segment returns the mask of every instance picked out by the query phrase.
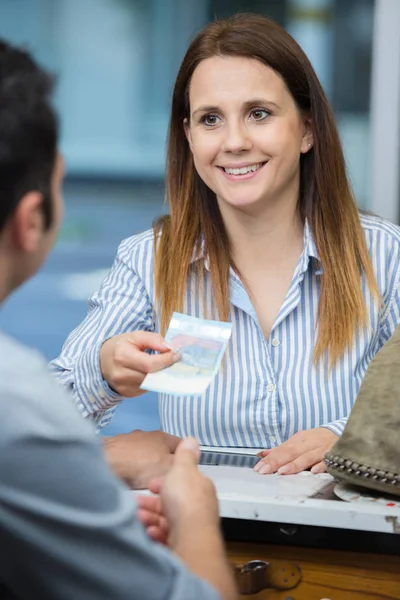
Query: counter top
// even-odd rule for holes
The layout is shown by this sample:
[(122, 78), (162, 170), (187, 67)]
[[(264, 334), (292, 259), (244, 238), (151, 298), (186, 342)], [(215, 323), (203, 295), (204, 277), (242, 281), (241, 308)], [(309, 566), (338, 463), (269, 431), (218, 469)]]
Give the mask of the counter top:
[[(307, 525), (376, 532), (400, 534), (400, 507), (388, 498), (387, 503), (373, 499), (355, 502), (347, 502), (337, 499), (333, 492), (336, 481), (328, 474), (313, 475), (309, 471), (294, 475), (259, 475), (250, 468), (227, 466), (200, 465), (200, 470), (214, 481), (218, 494), (221, 517), (250, 520)], [(364, 491), (368, 496), (368, 489)]]

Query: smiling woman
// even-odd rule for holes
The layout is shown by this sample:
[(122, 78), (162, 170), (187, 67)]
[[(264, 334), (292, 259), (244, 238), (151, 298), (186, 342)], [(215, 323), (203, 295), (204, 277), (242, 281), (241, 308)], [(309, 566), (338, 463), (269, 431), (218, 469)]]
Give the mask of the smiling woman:
[[(194, 71), (190, 85), (189, 98), (191, 109), (190, 118), (185, 121), (185, 128), (197, 172), (203, 181), (215, 194), (221, 211), (227, 210), (227, 205), (256, 210), (270, 209), (275, 201), (292, 203), (295, 212), (298, 201), (299, 175), (299, 155), (310, 150), (312, 138), (308, 117), (300, 113), (282, 78), (269, 67), (254, 59), (228, 56), (215, 56), (202, 61)], [(250, 180), (253, 184), (244, 186), (235, 184)], [(205, 101), (211, 101), (213, 106), (203, 106)]]
[(160, 219), (153, 230), (123, 241), (111, 271), (91, 300), (88, 317), (70, 336), (53, 368), (60, 380), (74, 391), (76, 402), (82, 413), (102, 426), (108, 423), (116, 405), (126, 397), (138, 396), (145, 373), (170, 365), (175, 358), (162, 339), (173, 311), (233, 322), (232, 335), (224, 364), (209, 389), (199, 398), (159, 396), (162, 429), (178, 436), (194, 435), (203, 445), (258, 448), (264, 456), (255, 468), (261, 473), (271, 472), (292, 473), (311, 467), (315, 473), (323, 469), (322, 459), (342, 432), (369, 362), (391, 335), (400, 320), (400, 229), (375, 217), (359, 214), (348, 182), (343, 154), (332, 111), (310, 62), (296, 42), (273, 21), (254, 15), (242, 15), (207, 25), (192, 42), (182, 62), (173, 91), (167, 163), (167, 192), (171, 214)]

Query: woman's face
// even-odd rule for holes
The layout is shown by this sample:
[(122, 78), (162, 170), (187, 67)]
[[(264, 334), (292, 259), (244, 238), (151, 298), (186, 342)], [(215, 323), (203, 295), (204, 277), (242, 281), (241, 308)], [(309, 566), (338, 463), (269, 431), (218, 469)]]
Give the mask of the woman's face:
[(251, 210), (289, 198), (297, 203), (299, 188), (300, 154), (308, 151), (312, 142), (311, 132), (306, 120), (301, 114), (281, 77), (258, 60), (238, 57), (217, 56), (202, 61), (194, 71), (189, 90), (190, 110), (190, 122), (185, 123), (185, 130), (194, 159), (195, 167), (200, 177), (217, 196), (221, 209), (227, 205), (242, 210)]

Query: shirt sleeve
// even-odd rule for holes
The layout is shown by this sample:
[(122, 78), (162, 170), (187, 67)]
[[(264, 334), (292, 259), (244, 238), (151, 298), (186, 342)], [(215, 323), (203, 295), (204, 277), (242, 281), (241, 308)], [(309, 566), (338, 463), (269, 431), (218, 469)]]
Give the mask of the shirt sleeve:
[(399, 283), (400, 275), (400, 266), (396, 283), (393, 288), (393, 292), (387, 309), (384, 314), (381, 322), (380, 339), (380, 348), (389, 340), (400, 323), (400, 281)]
[(134, 496), (114, 478), (103, 458), (102, 450), (92, 430), (92, 424), (83, 420), (74, 406), (48, 375), (43, 365), (43, 378), (31, 380), (24, 390), (36, 390), (28, 394), (13, 394), (11, 387), (7, 390), (7, 405), (1, 404), (0, 419), (0, 532), (1, 546), (0, 579), (13, 594), (26, 600), (48, 599), (67, 600), (73, 599), (98, 600), (217, 600), (219, 596), (213, 588), (193, 575), (166, 549), (150, 540), (134, 514)]
[(321, 425), (321, 427), (326, 428), (330, 430), (338, 436), (340, 437), (342, 434), (347, 423), (348, 419), (348, 417), (344, 417), (330, 423), (325, 424)]
[(134, 269), (129, 256), (129, 241), (125, 240), (120, 246), (112, 267), (97, 293), (89, 300), (88, 313), (85, 319), (68, 337), (58, 358), (50, 362), (50, 369), (58, 381), (73, 394), (74, 401), (84, 417), (89, 417), (102, 427), (110, 421), (115, 408), (124, 398), (110, 388), (103, 378), (100, 367), (100, 350), (103, 342), (114, 336), (138, 330), (154, 331), (153, 307), (147, 291), (141, 279)]

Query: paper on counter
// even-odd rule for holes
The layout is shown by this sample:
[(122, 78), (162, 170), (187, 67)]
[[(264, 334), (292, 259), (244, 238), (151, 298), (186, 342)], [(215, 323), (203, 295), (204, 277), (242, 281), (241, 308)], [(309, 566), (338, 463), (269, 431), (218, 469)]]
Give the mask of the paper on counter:
[(197, 396), (203, 394), (218, 371), (232, 332), (232, 324), (228, 323), (197, 318), (174, 312), (164, 340), (183, 357), (180, 361), (165, 369), (147, 375), (141, 385), (141, 389), (173, 395), (182, 395)]

